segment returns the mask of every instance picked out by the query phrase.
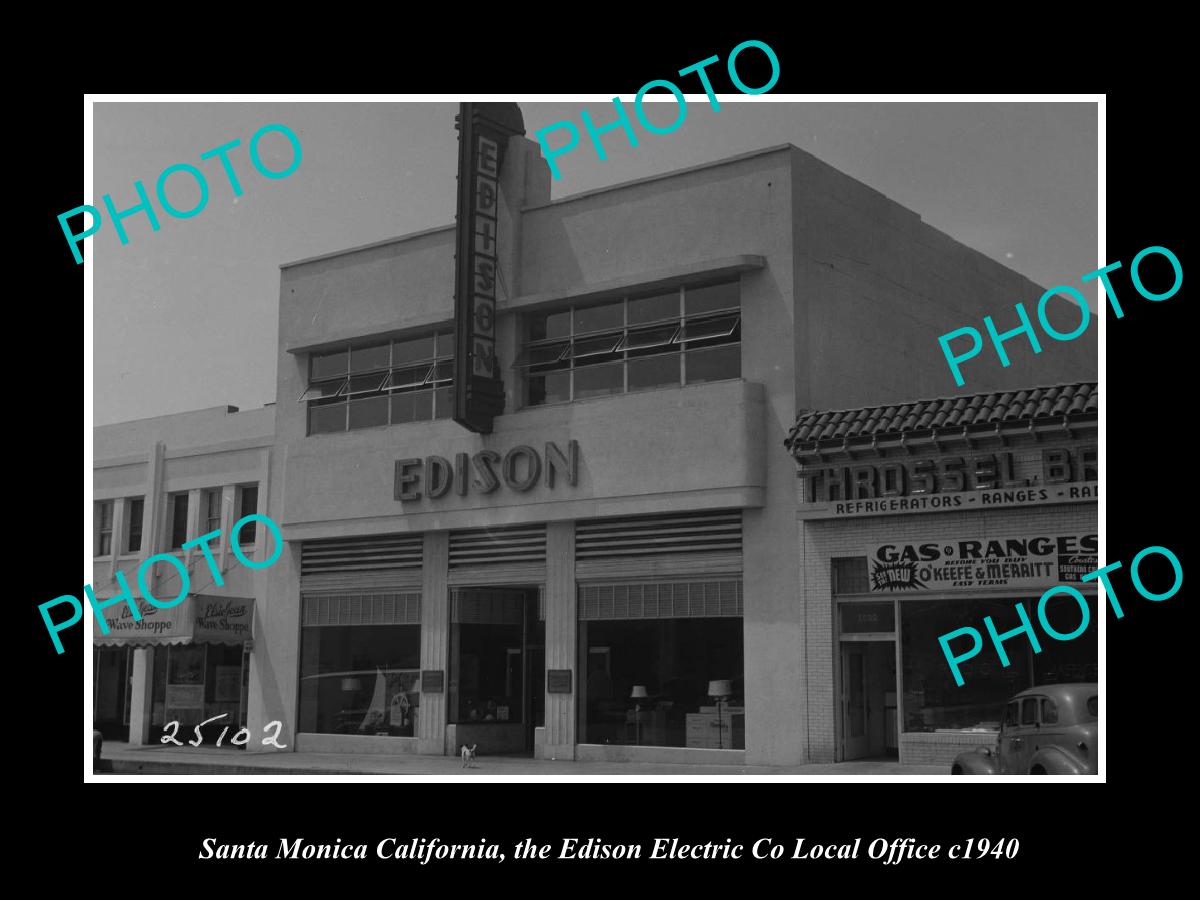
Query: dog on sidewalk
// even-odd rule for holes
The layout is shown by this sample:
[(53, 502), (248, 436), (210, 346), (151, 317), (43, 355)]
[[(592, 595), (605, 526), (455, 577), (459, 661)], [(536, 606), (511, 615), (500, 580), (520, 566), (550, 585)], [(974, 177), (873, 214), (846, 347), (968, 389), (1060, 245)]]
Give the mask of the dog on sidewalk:
[(469, 768), (478, 767), (475, 765), (476, 755), (476, 751), (477, 743), (468, 747), (465, 743), (460, 750), (464, 768)]

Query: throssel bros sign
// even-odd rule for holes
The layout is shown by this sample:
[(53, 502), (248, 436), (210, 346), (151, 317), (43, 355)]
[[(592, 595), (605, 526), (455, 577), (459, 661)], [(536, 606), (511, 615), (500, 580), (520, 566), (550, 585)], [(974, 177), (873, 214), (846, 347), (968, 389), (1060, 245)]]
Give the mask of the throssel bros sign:
[(807, 474), (801, 518), (822, 518), (919, 512), (940, 509), (965, 510), (1007, 506), (1026, 506), (1098, 499), (1096, 446), (1087, 446), (1076, 449), (1048, 448), (1040, 452), (1040, 471), (1023, 477), (1016, 476), (1012, 452), (1004, 452), (909, 460), (905, 459), (879, 463), (815, 467)]
[(475, 433), (491, 433), (494, 419), (504, 409), (504, 392), (495, 354), (495, 313), (498, 249), (499, 176), (508, 137), (525, 133), (522, 114), (516, 103), (462, 103), (458, 117), (459, 149), (456, 231), (455, 308), (456, 343), (453, 420)]

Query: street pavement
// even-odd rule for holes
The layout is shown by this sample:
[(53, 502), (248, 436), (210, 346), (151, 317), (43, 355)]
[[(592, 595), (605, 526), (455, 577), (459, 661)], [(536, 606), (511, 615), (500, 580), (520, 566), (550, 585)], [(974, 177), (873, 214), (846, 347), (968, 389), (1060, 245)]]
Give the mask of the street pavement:
[(614, 763), (538, 760), (525, 756), (481, 756), (473, 768), (463, 768), (460, 758), (410, 755), (354, 755), (282, 752), (250, 753), (233, 749), (143, 746), (107, 742), (103, 745), (101, 774), (144, 775), (379, 775), (447, 777), (536, 776), (559, 778), (595, 776), (740, 776), (834, 775), (839, 776), (878, 775), (949, 775), (949, 766), (902, 765), (893, 760), (862, 760), (844, 763), (778, 767), (735, 765), (698, 765), (618, 762)]

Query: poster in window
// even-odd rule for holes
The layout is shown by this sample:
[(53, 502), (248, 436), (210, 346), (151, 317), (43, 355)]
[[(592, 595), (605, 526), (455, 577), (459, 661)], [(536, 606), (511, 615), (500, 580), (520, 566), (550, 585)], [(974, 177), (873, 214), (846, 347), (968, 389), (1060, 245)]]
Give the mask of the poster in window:
[(185, 685), (167, 684), (166, 690), (165, 704), (167, 708), (180, 709), (193, 709), (204, 708), (204, 685)]
[(167, 684), (178, 685), (200, 685), (204, 684), (205, 644), (193, 645), (171, 646), (170, 651)]
[(242, 665), (217, 665), (215, 679), (215, 702), (238, 702), (240, 695)]

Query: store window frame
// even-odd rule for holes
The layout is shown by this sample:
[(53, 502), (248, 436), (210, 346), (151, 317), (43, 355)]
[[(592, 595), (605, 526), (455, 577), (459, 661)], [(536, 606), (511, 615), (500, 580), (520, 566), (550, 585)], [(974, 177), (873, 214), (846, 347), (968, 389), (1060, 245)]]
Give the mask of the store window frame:
[[(297, 692), (297, 731), (308, 734), (340, 735), (344, 737), (385, 737), (412, 740), (418, 737), (417, 725), (423, 690), (421, 682), (420, 653), (423, 624), (419, 621), (369, 623), (340, 623), (302, 624), (300, 633), (299, 688)], [(354, 637), (378, 638), (381, 634), (391, 637), (393, 646), (411, 645), (413, 666), (385, 657), (381, 664), (376, 656), (367, 666), (355, 667), (354, 657), (372, 655), (380, 649), (365, 642), (355, 642)], [(334, 710), (329, 689), (340, 683), (344, 704), (365, 702), (367, 706)], [(321, 664), (339, 656), (350, 661), (339, 662), (336, 671), (321, 671)], [(380, 685), (384, 691), (383, 705), (377, 709), (373, 704)], [(331, 642), (322, 653), (321, 641), (327, 637)], [(306, 641), (316, 641), (316, 652), (305, 645)], [(396, 710), (401, 710), (401, 723), (395, 722)], [(307, 666), (315, 661), (316, 671), (309, 671)]]
[[(918, 597), (895, 597), (897, 622), (897, 696), (901, 727), (899, 735), (920, 735), (928, 732), (906, 730), (907, 719), (905, 708), (903, 629), (902, 615), (905, 603), (924, 602), (951, 602), (969, 599), (969, 593), (942, 592)], [(1039, 679), (1038, 672), (1039, 656), (1028, 641), (1023, 641), (1023, 650), (1011, 644), (1005, 646), (1013, 665), (1017, 663), (1016, 654), (1021, 652), (1028, 677), (1024, 685), (1013, 690), (1012, 694), (1060, 682), (1044, 682)], [(1036, 607), (1038, 597), (1021, 589), (1014, 595), (980, 594), (975, 599), (994, 601), (1000, 600), (1010, 604), (1015, 609), (1017, 603), (1023, 603), (1027, 611)], [(1006, 727), (1024, 727), (1024, 700), (1033, 698), (1022, 698), (1012, 702), (1018, 709), (1017, 722), (1002, 725)], [(1098, 598), (1095, 592), (1086, 590), (1082, 593), (1088, 601), (1093, 624), (1096, 620)], [(1001, 715), (1003, 724), (1010, 702), (1006, 697)], [(1043, 652), (1055, 645), (1042, 641)], [(994, 649), (987, 644), (981, 654), (990, 651), (994, 654)], [(1040, 702), (1036, 714), (1040, 723)], [(959, 729), (963, 733), (972, 733), (967, 729)], [(1044, 696), (1039, 694), (1036, 698), (1039, 702)]]
[[(449, 418), (453, 410), (454, 345), (452, 328), (440, 326), (406, 336), (384, 339), (370, 338), (349, 342), (308, 354), (307, 386), (296, 402), (306, 404), (306, 435), (340, 433)], [(409, 356), (412, 345), (428, 341), (428, 353), (420, 350), (416, 356)], [(407, 402), (413, 415), (400, 418), (399, 411)], [(333, 411), (340, 411), (341, 427), (329, 427), (339, 416)], [(362, 415), (362, 421), (355, 423), (355, 413)], [(318, 420), (323, 427), (313, 427)], [(377, 421), (382, 411), (383, 421)]]
[[(520, 349), (512, 367), (520, 386), (521, 408), (531, 408), (567, 404), (594, 397), (621, 395), (715, 381), (739, 380), (742, 376), (741, 342), (742, 304), (740, 279), (723, 279), (688, 285), (682, 284), (657, 290), (635, 292), (597, 302), (569, 303), (522, 315)], [(678, 358), (678, 377), (671, 381), (630, 388), (631, 365), (644, 360), (664, 360)], [(689, 377), (688, 360), (698, 363), (701, 354), (713, 355), (736, 347), (737, 373), (713, 378)], [(693, 312), (688, 309), (688, 293), (733, 286), (737, 293), (737, 304)], [(599, 372), (603, 367), (620, 368), (620, 387), (579, 396), (579, 373)], [(678, 296), (677, 309), (672, 315), (631, 322), (631, 306), (640, 302), (667, 298), (672, 292)], [(534, 379), (567, 375), (567, 399), (533, 401), (532, 391)], [(530, 338), (531, 327), (541, 316), (568, 313), (567, 334)], [(581, 328), (580, 315), (620, 305), (622, 322), (601, 328)], [(578, 360), (591, 360), (581, 365)]]
[[(845, 569), (855, 557), (830, 557), (831, 592), (833, 605), (833, 649), (837, 659), (842, 641), (894, 639), (896, 651), (896, 708), (898, 720), (898, 739), (902, 741), (906, 735), (921, 735), (927, 732), (908, 730), (905, 703), (903, 632), (903, 609), (906, 602), (937, 601), (961, 601), (965, 596), (963, 592), (940, 592), (918, 596), (884, 595), (869, 592), (839, 593), (837, 589), (839, 579), (845, 581)], [(895, 632), (857, 633), (841, 633), (841, 607), (847, 604), (879, 602), (888, 599), (894, 601)], [(1044, 686), (1038, 679), (1037, 658), (1029, 642), (1024, 643), (1025, 660), (1029, 676), (1027, 684), (1018, 690), (1025, 690)], [(1009, 600), (1014, 608), (1021, 601), (1028, 610), (1036, 606), (1037, 597), (1032, 593), (1026, 596), (980, 594), (977, 598), (991, 600), (1000, 599)], [(840, 749), (842, 688), (839, 671), (835, 671), (835, 685), (837, 728)], [(1098, 598), (1095, 592), (1084, 590), (1084, 595), (1088, 600), (1093, 623), (1096, 621)], [(1006, 697), (1003, 708), (999, 710), (1003, 728), (1014, 726), (1005, 722), (1009, 704)], [(1010, 658), (1017, 651), (1010, 645), (1008, 651)], [(867, 563), (867, 557), (859, 556), (864, 567)], [(851, 580), (861, 585), (861, 580), (856, 577)], [(1018, 703), (1018, 723), (1020, 718), (1020, 703)], [(838, 572), (840, 562), (843, 572)]]
[[(578, 660), (575, 715), (577, 743), (599, 746), (746, 751), (746, 617), (743, 605), (743, 577), (740, 572), (678, 577), (650, 577), (613, 581), (606, 579), (577, 581), (576, 650)], [(718, 702), (705, 688), (718, 681), (728, 681), (731, 692)], [(637, 647), (673, 648), (665, 655), (637, 655)], [(633, 696), (633, 687), (642, 687), (645, 693)]]

